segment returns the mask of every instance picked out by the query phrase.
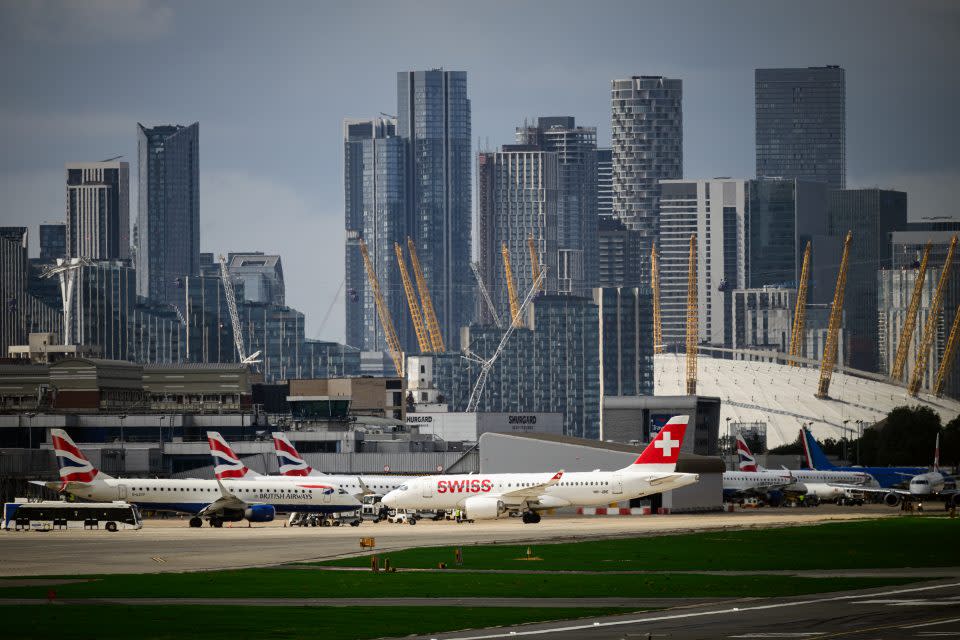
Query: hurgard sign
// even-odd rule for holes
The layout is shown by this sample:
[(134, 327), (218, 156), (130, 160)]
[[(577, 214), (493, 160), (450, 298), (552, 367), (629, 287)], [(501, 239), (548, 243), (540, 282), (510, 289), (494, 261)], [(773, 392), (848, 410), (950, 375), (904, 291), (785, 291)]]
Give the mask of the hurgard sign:
[(513, 431), (534, 431), (537, 423), (537, 415), (507, 415), (507, 423)]

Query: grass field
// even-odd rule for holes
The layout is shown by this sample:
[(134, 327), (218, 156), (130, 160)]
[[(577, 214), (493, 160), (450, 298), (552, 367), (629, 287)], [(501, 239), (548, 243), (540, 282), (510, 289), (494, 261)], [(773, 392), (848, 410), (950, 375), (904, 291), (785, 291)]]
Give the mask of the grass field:
[[(960, 530), (960, 521), (940, 517), (871, 520), (768, 529), (713, 532), (642, 538), (534, 545), (530, 550), (540, 561), (524, 561), (528, 545), (486, 545), (462, 547), (465, 569), (517, 569), (606, 571), (629, 570), (722, 570), (845, 569), (952, 566), (958, 563), (945, 549), (952, 548)], [(395, 567), (435, 568), (441, 561), (453, 566), (454, 547), (434, 547), (387, 553)], [(369, 566), (369, 556), (317, 563), (336, 566)], [(916, 540), (924, 540), (922, 545), (912, 544)]]
[(254, 638), (265, 640), (285, 638), (321, 638), (325, 640), (353, 640), (519, 624), (530, 622), (600, 616), (628, 612), (621, 609), (587, 609), (458, 608), (454, 611), (446, 608), (370, 607), (224, 607), (202, 606), (119, 606), (95, 605), (58, 606), (38, 605), (3, 613), (4, 636), (18, 639), (123, 640), (134, 637), (146, 640), (180, 640), (199, 636), (207, 640)]
[[(665, 574), (633, 575), (618, 573), (594, 575), (559, 574), (439, 573), (391, 573), (316, 571), (278, 568), (210, 572), (96, 576), (89, 582), (66, 584), (54, 587), (59, 598), (93, 598), (184, 597), (229, 598), (258, 597), (271, 598), (454, 597), (568, 597), (572, 594), (584, 597), (709, 597), (786, 596), (904, 584), (910, 580), (878, 578), (805, 578), (763, 575), (725, 576), (690, 574)], [(4, 588), (0, 579), (0, 597), (46, 597), (47, 587)]]

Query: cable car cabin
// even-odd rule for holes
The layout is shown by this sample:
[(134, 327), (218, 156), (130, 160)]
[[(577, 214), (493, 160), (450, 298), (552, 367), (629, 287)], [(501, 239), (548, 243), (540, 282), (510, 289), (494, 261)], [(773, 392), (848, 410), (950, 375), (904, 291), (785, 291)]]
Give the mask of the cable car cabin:
[(67, 529), (102, 529), (113, 532), (123, 529), (142, 529), (142, 519), (136, 506), (123, 502), (101, 503), (75, 503), (56, 501), (27, 503), (8, 503), (4, 505), (3, 518), (3, 528), (7, 530), (34, 530), (45, 531)]

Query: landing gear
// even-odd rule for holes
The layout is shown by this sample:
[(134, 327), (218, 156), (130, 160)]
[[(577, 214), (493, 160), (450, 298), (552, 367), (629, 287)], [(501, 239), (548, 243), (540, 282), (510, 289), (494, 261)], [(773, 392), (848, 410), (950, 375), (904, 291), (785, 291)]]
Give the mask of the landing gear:
[(541, 522), (541, 517), (538, 513), (534, 512), (524, 512), (522, 515), (522, 519), (523, 523), (528, 524), (535, 524)]
[(218, 528), (222, 528), (223, 524), (222, 518), (215, 516), (209, 519), (209, 523), (211, 527)]
[(189, 526), (192, 528), (198, 528), (202, 527), (202, 518), (195, 516), (189, 519)]

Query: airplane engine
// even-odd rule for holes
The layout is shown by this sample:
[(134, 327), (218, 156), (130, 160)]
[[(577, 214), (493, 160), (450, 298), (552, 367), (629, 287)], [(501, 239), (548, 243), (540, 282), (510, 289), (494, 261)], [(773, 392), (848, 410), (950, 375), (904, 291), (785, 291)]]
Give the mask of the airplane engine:
[(482, 520), (491, 519), (497, 519), (506, 512), (503, 502), (494, 498), (486, 497), (469, 497), (464, 502), (464, 508), (468, 519)]
[(891, 507), (895, 507), (899, 504), (901, 500), (901, 496), (894, 492), (890, 492), (885, 495), (883, 500), (886, 505)]
[(276, 513), (275, 508), (270, 505), (253, 505), (246, 508), (244, 512), (244, 518), (251, 522), (268, 522), (273, 521)]

